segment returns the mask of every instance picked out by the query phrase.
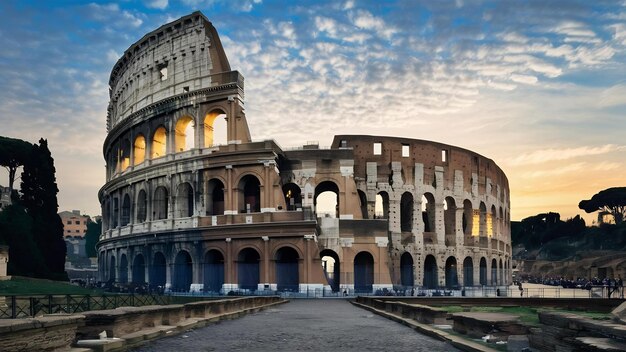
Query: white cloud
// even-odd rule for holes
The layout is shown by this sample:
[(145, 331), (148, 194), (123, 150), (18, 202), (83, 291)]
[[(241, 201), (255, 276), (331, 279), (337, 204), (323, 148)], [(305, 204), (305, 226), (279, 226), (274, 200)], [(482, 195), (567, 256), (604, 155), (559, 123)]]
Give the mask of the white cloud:
[(608, 144), (597, 147), (591, 147), (587, 146), (571, 148), (562, 148), (560, 149), (552, 148), (534, 151), (520, 155), (512, 159), (507, 163), (511, 165), (520, 165), (537, 164), (552, 161), (557, 161), (566, 160), (579, 157), (599, 155), (605, 154), (621, 150), (626, 150), (626, 146), (620, 146), (612, 144)]
[(353, 20), (354, 25), (360, 28), (374, 31), (382, 38), (390, 39), (393, 34), (397, 32), (397, 30), (391, 26), (387, 25), (384, 20), (371, 14), (371, 13), (365, 10), (358, 10), (352, 20)]
[(144, 2), (148, 8), (152, 8), (164, 10), (165, 9), (168, 7), (168, 0), (148, 0)]
[(600, 94), (600, 98), (598, 102), (598, 107), (610, 107), (615, 106), (626, 105), (626, 84), (619, 84), (609, 88), (605, 90)]

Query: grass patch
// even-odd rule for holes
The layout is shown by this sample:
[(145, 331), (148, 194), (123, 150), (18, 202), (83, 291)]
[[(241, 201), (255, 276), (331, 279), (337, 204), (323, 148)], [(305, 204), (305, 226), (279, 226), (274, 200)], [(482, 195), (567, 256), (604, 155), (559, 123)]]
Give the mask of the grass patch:
[(9, 280), (4, 280), (0, 281), (0, 296), (7, 295), (66, 295), (68, 294), (73, 295), (102, 294), (102, 290), (96, 290), (84, 288), (79, 286), (73, 285), (68, 282), (39, 279), (24, 277), (14, 276)]

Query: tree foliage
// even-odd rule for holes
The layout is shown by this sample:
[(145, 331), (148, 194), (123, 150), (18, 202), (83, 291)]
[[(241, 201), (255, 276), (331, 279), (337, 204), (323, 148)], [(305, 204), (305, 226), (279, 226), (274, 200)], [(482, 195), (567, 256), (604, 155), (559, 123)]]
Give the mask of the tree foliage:
[(596, 194), (590, 200), (582, 200), (579, 204), (579, 208), (588, 213), (598, 211), (610, 213), (614, 218), (616, 224), (621, 224), (624, 220), (626, 213), (626, 187), (615, 187), (603, 190)]
[(586, 229), (585, 221), (579, 216), (564, 221), (560, 220), (560, 213), (549, 212), (540, 214), (523, 219), (521, 222), (512, 222), (511, 236), (513, 245), (522, 244), (529, 250), (536, 249), (540, 247), (546, 243), (558, 238), (567, 237), (576, 237)]
[(9, 175), (9, 182), (8, 186), (12, 191), (17, 170), (21, 166), (23, 166), (26, 161), (33, 146), (29, 143), (22, 140), (5, 137), (0, 136), (0, 165), (6, 168)]
[(97, 222), (89, 221), (87, 225), (87, 230), (85, 236), (85, 245), (87, 257), (96, 257), (97, 255), (95, 246), (99, 239), (101, 233), (102, 227), (102, 220), (98, 218)]
[(66, 250), (63, 234), (63, 226), (60, 218), (57, 213), (58, 209), (57, 197), (58, 189), (56, 183), (54, 161), (48, 148), (47, 141), (41, 138), (38, 145), (33, 145), (27, 142), (15, 143), (25, 146), (20, 158), (23, 169), (21, 180), (21, 198), (15, 200), (13, 205), (1, 213), (0, 234), (0, 239), (9, 245), (9, 273), (14, 274), (55, 279), (67, 279), (64, 269)]

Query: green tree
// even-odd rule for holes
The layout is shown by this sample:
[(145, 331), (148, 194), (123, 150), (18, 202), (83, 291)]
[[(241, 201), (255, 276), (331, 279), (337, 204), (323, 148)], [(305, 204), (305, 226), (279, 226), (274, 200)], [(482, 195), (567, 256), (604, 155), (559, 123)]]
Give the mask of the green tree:
[(579, 204), (579, 208), (589, 213), (597, 211), (601, 211), (609, 213), (613, 216), (616, 224), (621, 224), (624, 220), (626, 213), (626, 187), (616, 187), (603, 190), (596, 194), (590, 200), (582, 200)]
[(56, 183), (54, 161), (48, 148), (46, 140), (40, 138), (39, 145), (34, 146), (29, 157), (24, 165), (21, 187), (22, 195), (22, 202), (27, 212), (33, 219), (33, 237), (48, 270), (49, 278), (56, 279), (67, 278), (64, 270), (66, 251), (66, 247), (63, 237), (63, 226), (60, 218), (57, 213), (58, 209), (57, 197), (58, 189)]
[(10, 275), (33, 276), (40, 277), (44, 276), (46, 271), (38, 246), (35, 243), (32, 232), (33, 222), (32, 218), (27, 214), (25, 208), (18, 203), (20, 202), (15, 202), (0, 212), (0, 242), (9, 246), (9, 259), (7, 271)]
[(9, 138), (0, 136), (0, 165), (6, 168), (9, 175), (9, 182), (8, 186), (12, 191), (17, 170), (21, 166), (23, 166), (28, 157), (33, 145), (22, 140)]
[(101, 233), (102, 227), (102, 220), (98, 218), (97, 222), (89, 221), (87, 225), (87, 229), (85, 237), (85, 244), (87, 257), (97, 257), (97, 254), (95, 246), (99, 239)]

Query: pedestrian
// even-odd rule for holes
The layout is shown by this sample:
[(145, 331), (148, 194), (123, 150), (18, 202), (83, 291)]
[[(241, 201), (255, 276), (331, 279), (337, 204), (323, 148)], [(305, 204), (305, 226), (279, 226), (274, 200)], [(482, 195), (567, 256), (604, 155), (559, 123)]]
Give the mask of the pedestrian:
[(413, 287), (411, 290), (411, 296), (414, 296), (415, 293), (415, 289)]

